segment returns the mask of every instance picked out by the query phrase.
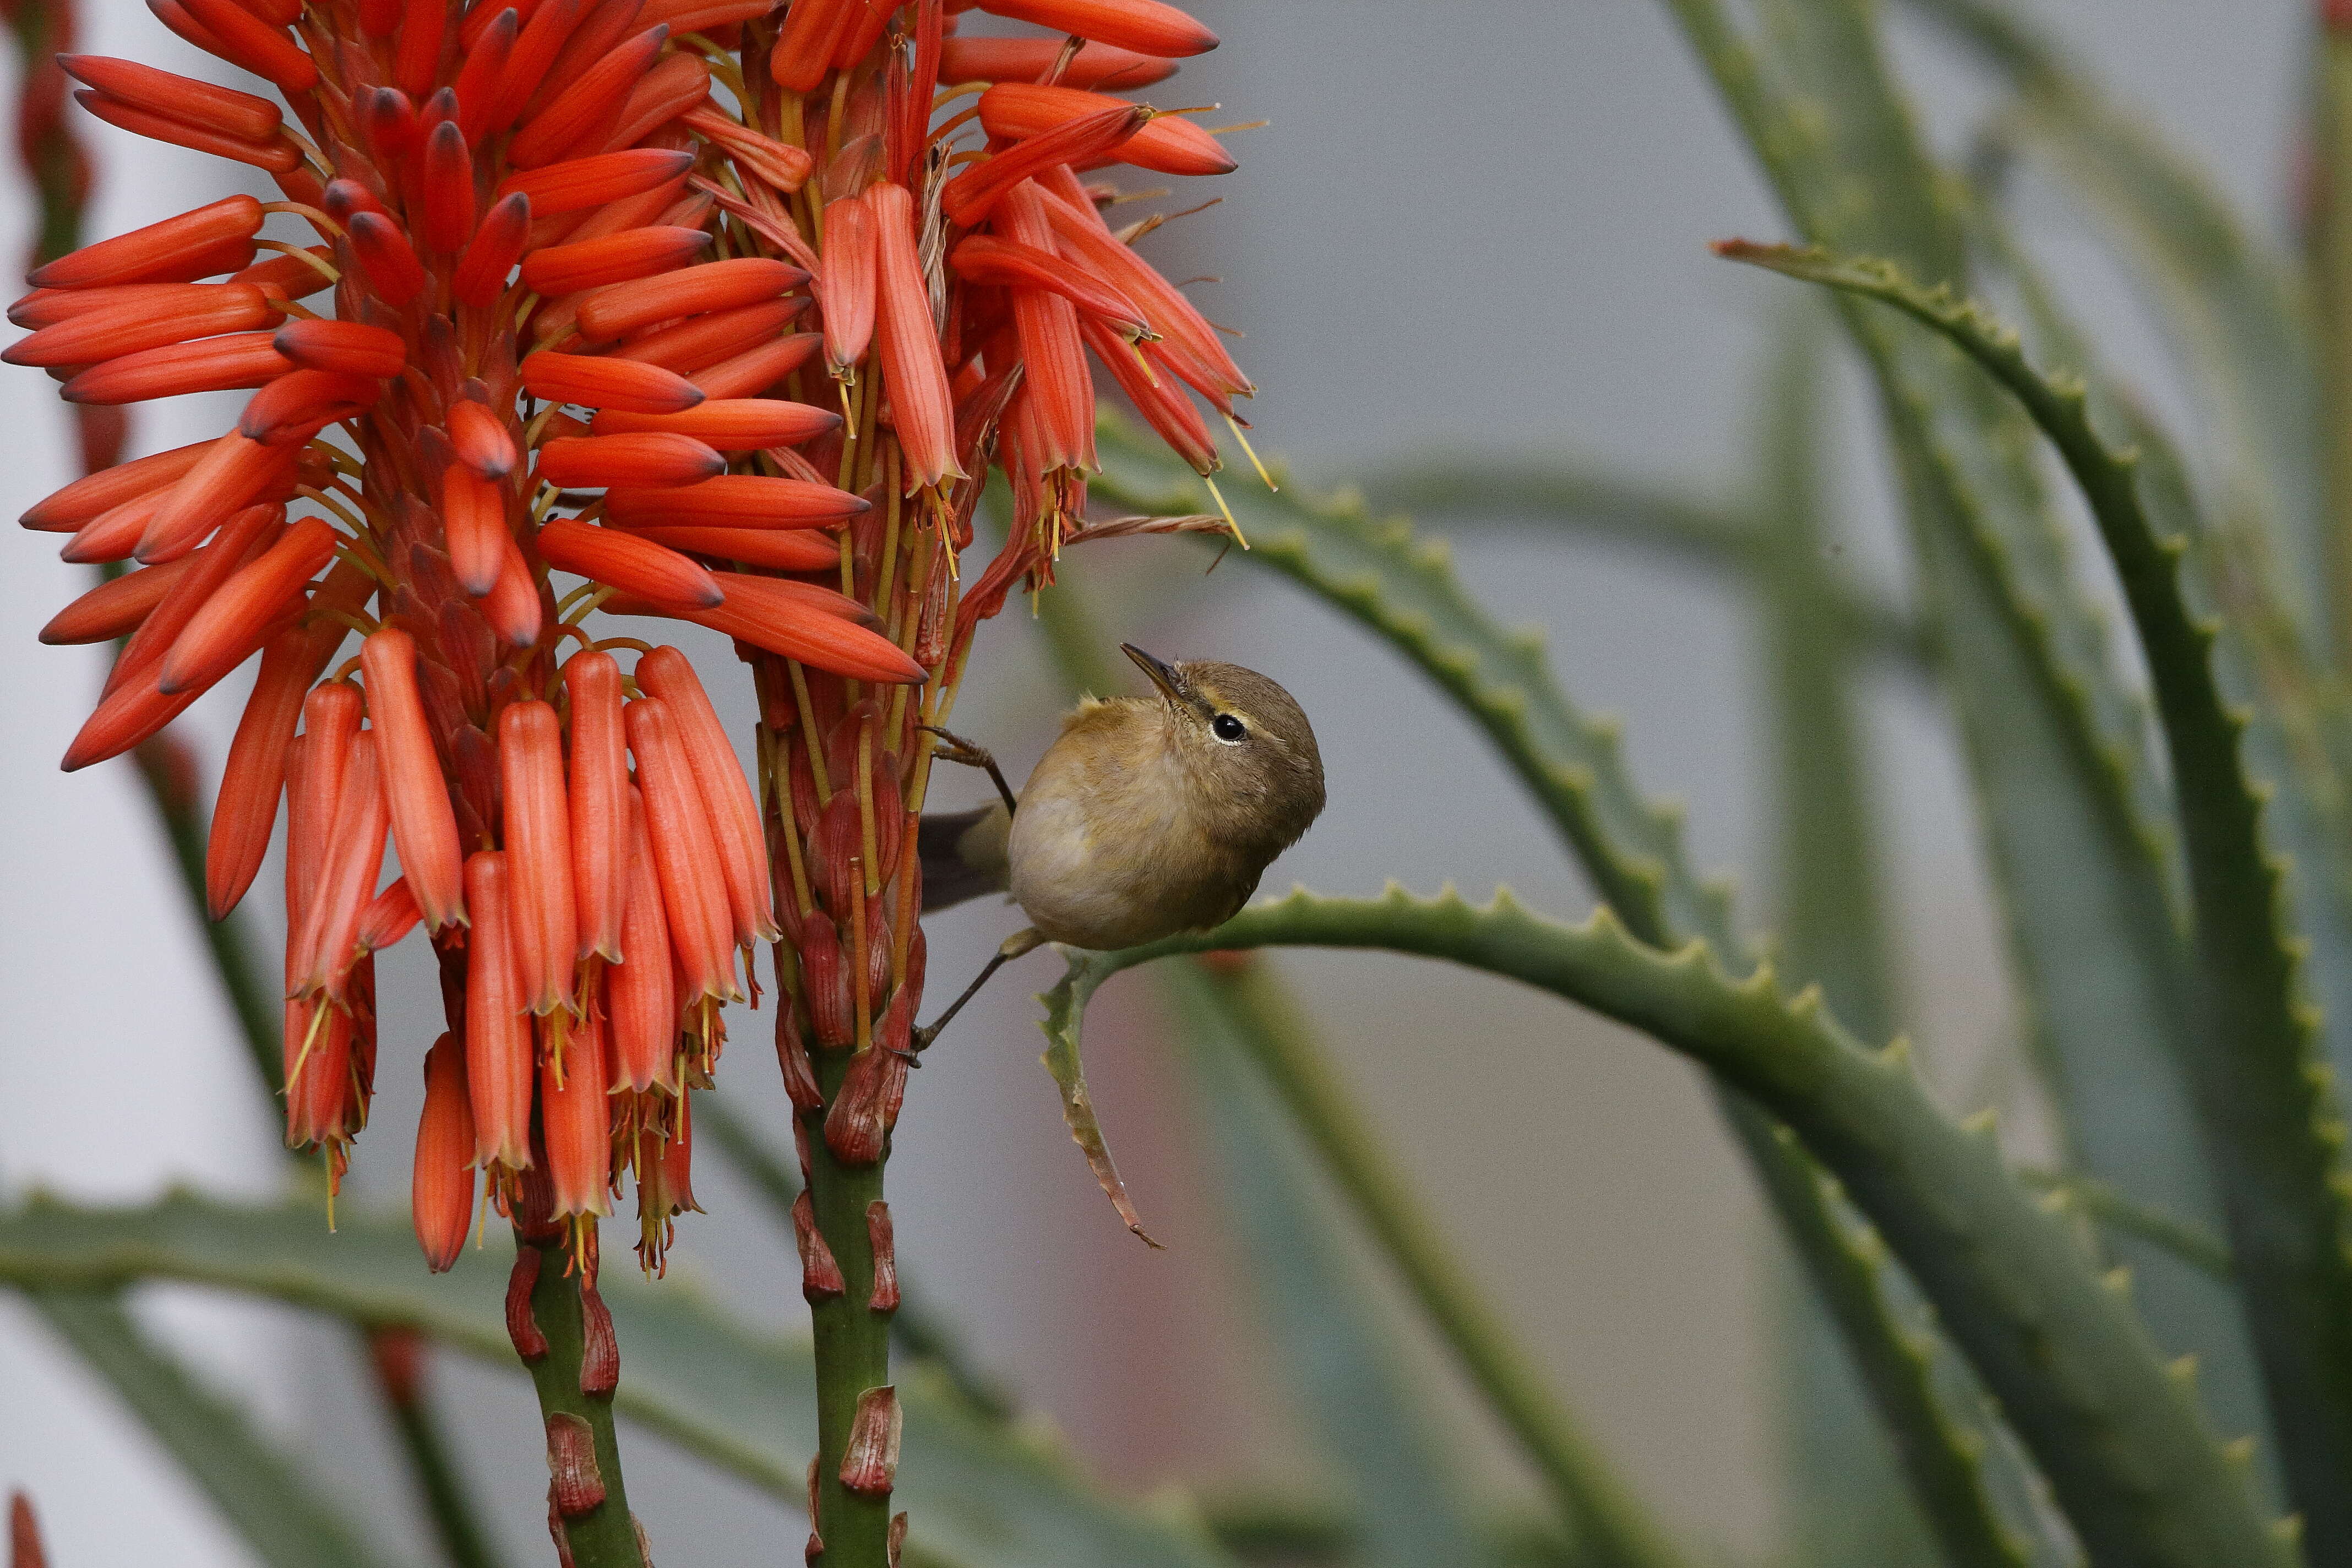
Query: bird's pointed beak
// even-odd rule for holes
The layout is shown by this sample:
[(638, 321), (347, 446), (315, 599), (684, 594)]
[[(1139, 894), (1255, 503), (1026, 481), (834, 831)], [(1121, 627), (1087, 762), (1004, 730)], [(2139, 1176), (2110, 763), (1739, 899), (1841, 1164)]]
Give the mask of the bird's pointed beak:
[(1190, 700), (1181, 684), (1173, 667), (1132, 644), (1121, 643), (1121, 649), (1147, 676), (1171, 703), (1180, 708), (1186, 706)]

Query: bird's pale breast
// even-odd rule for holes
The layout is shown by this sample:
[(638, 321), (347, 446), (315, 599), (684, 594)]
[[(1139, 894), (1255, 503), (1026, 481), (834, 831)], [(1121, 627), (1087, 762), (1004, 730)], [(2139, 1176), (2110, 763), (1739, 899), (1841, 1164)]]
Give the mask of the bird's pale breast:
[(1064, 732), (1023, 790), (1010, 838), (1011, 891), (1034, 927), (1051, 941), (1099, 951), (1128, 947), (1181, 931), (1212, 926), (1230, 915), (1256, 882), (1227, 848), (1212, 841), (1183, 808), (1187, 792), (1176, 756), (1159, 743), (1141, 744), (1125, 725), (1079, 723)]

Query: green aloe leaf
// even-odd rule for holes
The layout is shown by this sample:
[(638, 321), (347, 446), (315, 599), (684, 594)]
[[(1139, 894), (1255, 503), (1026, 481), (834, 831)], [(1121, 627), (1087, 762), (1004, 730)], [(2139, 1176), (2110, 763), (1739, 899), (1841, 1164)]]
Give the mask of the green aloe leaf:
[[(1832, 458), (1822, 420), (1828, 396), (1824, 339), (1833, 324), (1813, 300), (1782, 311), (1752, 405), (1759, 411), (1750, 457), (1759, 515), (1751, 552), (1761, 627), (1765, 729), (1771, 737), (1779, 957), (1790, 973), (1815, 977), (1833, 1006), (1868, 1037), (1893, 1032), (1896, 1012), (1882, 931), (1881, 888), (1853, 659), (1828, 609), (1836, 594), (1824, 569), (1832, 541), (1826, 478)], [(1782, 1418), (1790, 1439), (1784, 1469), (1790, 1483), (1791, 1551), (1799, 1560), (1826, 1568), (1927, 1560), (1933, 1552), (1926, 1522), (1874, 1419), (1846, 1344), (1900, 1343), (1843, 1335), (1834, 1317), (1809, 1310), (1801, 1281), (1782, 1268), (1778, 1284), (1785, 1298), (1778, 1316)], [(1843, 1263), (1826, 1302), (1838, 1317), (1875, 1310), (1876, 1269), (1858, 1226), (1822, 1224), (1810, 1250)], [(1976, 1536), (1964, 1553), (1975, 1561), (1996, 1561), (2006, 1542), (1976, 1528), (1992, 1512), (1963, 1492), (1939, 1509)], [(1914, 1357), (1871, 1370), (1870, 1384), (1886, 1399), (1927, 1395), (1931, 1386)], [(1809, 1205), (1826, 1218), (1833, 1205)]]
[[(1227, 496), (1253, 542), (1249, 561), (1281, 573), (1386, 638), (1478, 722), (1574, 850), (1607, 901), (1641, 938), (1664, 947), (1704, 939), (1718, 951), (1738, 952), (1725, 889), (1697, 881), (1683, 855), (1679, 816), (1649, 805), (1631, 784), (1615, 724), (1580, 713), (1552, 681), (1536, 633), (1503, 633), (1460, 585), (1443, 542), (1418, 541), (1405, 521), (1374, 522), (1357, 496), (1325, 499), (1234, 486)], [(1903, 1306), (1883, 1249), (1824, 1193), (1811, 1165), (1752, 1107), (1727, 1095), (1720, 1105), (1811, 1277), (1835, 1310), (1919, 1493), (1955, 1511), (1943, 1531), (1965, 1563), (2008, 1564), (2008, 1532), (1981, 1475), (1995, 1437), (1979, 1399), (1939, 1396), (1936, 1364), (1964, 1384), (1967, 1372)], [(1098, 432), (1103, 492), (1140, 509), (1192, 510), (1207, 500), (1188, 468), (1112, 420)]]
[(1355, 1526), (1350, 1560), (1375, 1568), (1417, 1568), (1435, 1562), (1493, 1568), (1500, 1562), (1463, 1507), (1460, 1469), (1442, 1457), (1427, 1426), (1426, 1405), (1373, 1298), (1336, 1240), (1342, 1222), (1257, 1061), (1267, 1047), (1251, 1038), (1298, 1020), (1272, 1017), (1265, 996), (1185, 963), (1166, 965), (1159, 973), (1180, 1027), (1183, 1069), (1220, 1205), (1230, 1218), (1257, 1302), (1324, 1454), (1344, 1484)]
[(2267, 808), (2276, 786), (2251, 774), (2240, 744), (2249, 721), (2215, 666), (2218, 623), (2187, 598), (2179, 566), (2189, 542), (2156, 531), (2140, 499), (2135, 456), (2114, 451), (2092, 426), (2081, 382), (2046, 377), (2027, 363), (2014, 335), (1975, 305), (1913, 284), (1891, 263), (1755, 247), (1727, 253), (1892, 306), (1944, 333), (2026, 407), (2076, 478), (2115, 562), (2151, 669), (2182, 808), (2204, 987), (2189, 1071), (2223, 1188), (2231, 1248), (2265, 1378), (2286, 1475), (2317, 1562), (2341, 1561), (2352, 1545), (2352, 1328), (2351, 1180), (2342, 1163), (2343, 1122), (2319, 1058), (2317, 1011), (2307, 1004), (2298, 973), (2308, 942), (2296, 924)]
[(1871, 1053), (1837, 1025), (1814, 987), (1788, 997), (1767, 965), (1745, 982), (1728, 979), (1704, 942), (1668, 954), (1637, 942), (1607, 907), (1575, 929), (1530, 914), (1504, 894), (1479, 910), (1449, 894), (1423, 902), (1393, 889), (1379, 900), (1328, 900), (1305, 892), (1252, 907), (1214, 931), (1112, 954), (1073, 953), (1048, 1027), (1076, 1030), (1087, 1000), (1104, 979), (1126, 967), (1171, 954), (1280, 944), (1371, 949), (1439, 958), (1526, 983), (1644, 1031), (1714, 1072), (1783, 1121), (1829, 1168), (1910, 1269), (2032, 1451), (2094, 1563), (2157, 1568), (2293, 1564), (2292, 1527), (2266, 1522), (2240, 1460), (2212, 1440), (2184, 1377), (2167, 1369), (2126, 1299), (2127, 1282), (2086, 1269), (2072, 1231), (2005, 1173), (1994, 1140), (1947, 1121), (1918, 1084), (1903, 1044)]
[(90, 1370), (105, 1380), (268, 1568), (367, 1568), (386, 1561), (311, 1479), (254, 1428), (245, 1410), (205, 1386), (174, 1356), (151, 1341), (114, 1295), (86, 1289), (45, 1289), (26, 1291), (26, 1301)]
[[(2289, 553), (2278, 565), (2278, 586), (2302, 585), (2290, 600), (2306, 635), (2324, 629), (2331, 614), (2319, 596), (2330, 563), (2321, 463), (2319, 385), (2308, 320), (2289, 264), (2250, 232), (2209, 178), (2146, 121), (2115, 106), (2042, 30), (1995, 0), (1912, 0), (1913, 5), (2007, 78), (2018, 98), (2013, 111), (1994, 128), (1996, 144), (2021, 149), (2046, 165), (2113, 234), (2115, 253), (2141, 279), (2154, 321), (2172, 335), (2201, 401), (2205, 426), (2221, 434), (2224, 502), (2215, 521), (2268, 535)], [(1837, 239), (1843, 249), (1868, 247)]]
[[(2076, 570), (2038, 479), (2032, 423), (1947, 344), (1918, 326), (1849, 300), (1841, 313), (1875, 375), (1960, 737), (1976, 784), (1983, 843), (2005, 907), (2012, 966), (2060, 1109), (2096, 1108), (2063, 1132), (2085, 1168), (2151, 1206), (2218, 1225), (2219, 1210), (2180, 1063), (2188, 1043), (2189, 963), (2181, 933), (2174, 809), (2154, 774), (2147, 705), (2123, 686), (2109, 631), (2078, 592)], [(1729, 26), (1714, 0), (1669, 1), (1797, 228), (1825, 241), (1876, 247), (1941, 278), (1964, 268), (1967, 206), (1941, 194), (1955, 187), (1925, 156), (1910, 116), (1886, 79), (1871, 9), (1852, 0), (1772, 5), (1754, 47)], [(2242, 1328), (2218, 1305), (2210, 1285), (2158, 1259), (2139, 1302), (2160, 1345), (2226, 1367), (2242, 1363)], [(2226, 1373), (2211, 1392), (2225, 1432), (2247, 1433), (2268, 1426), (2245, 1381)]]
[[(504, 1373), (520, 1373), (504, 1324), (503, 1300), (509, 1252), (503, 1243), (467, 1255), (446, 1278), (425, 1271), (404, 1221), (344, 1213), (331, 1235), (312, 1205), (247, 1206), (216, 1203), (182, 1193), (143, 1208), (79, 1208), (41, 1199), (0, 1213), (0, 1282), (19, 1288), (105, 1289), (146, 1279), (175, 1279), (268, 1298), (369, 1326), (408, 1325)], [(907, 1418), (898, 1500), (911, 1514), (910, 1551), (972, 1568), (1132, 1564), (1139, 1568), (1231, 1568), (1193, 1519), (1125, 1508), (1089, 1489), (1068, 1458), (1033, 1427), (1015, 1428), (971, 1411), (938, 1375), (918, 1370), (898, 1384)], [(816, 1407), (805, 1340), (754, 1330), (730, 1317), (681, 1277), (650, 1284), (627, 1268), (607, 1268), (601, 1284), (623, 1349), (617, 1410), (795, 1510), (804, 1506)]]
[[(1440, 454), (1377, 469), (1362, 481), (1375, 504), (1454, 524), (1474, 521), (1523, 521), (1556, 533), (1639, 549), (1660, 559), (1744, 584), (1768, 570), (1773, 550), (1769, 521), (1731, 505), (1717, 506), (1572, 458), (1531, 458), (1518, 452), (1468, 458)], [(1932, 675), (1935, 653), (1927, 628), (1852, 584), (1824, 574), (1817, 590), (1819, 616), (1853, 650), (1916, 678)]]

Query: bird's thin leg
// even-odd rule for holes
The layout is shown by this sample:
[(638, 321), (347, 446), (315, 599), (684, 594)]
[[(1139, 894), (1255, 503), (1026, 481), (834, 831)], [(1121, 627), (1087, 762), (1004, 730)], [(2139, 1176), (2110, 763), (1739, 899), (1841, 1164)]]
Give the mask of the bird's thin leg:
[(939, 737), (942, 743), (935, 748), (933, 755), (946, 761), (985, 769), (1010, 813), (1017, 810), (1017, 800), (992, 753), (988, 750), (937, 726), (923, 724), (917, 727)]
[(940, 1016), (931, 1023), (914, 1031), (910, 1044), (912, 1052), (919, 1052), (927, 1048), (940, 1031), (1003, 965), (1045, 944), (1047, 939), (1034, 928), (1025, 928), (1005, 940), (976, 977)]

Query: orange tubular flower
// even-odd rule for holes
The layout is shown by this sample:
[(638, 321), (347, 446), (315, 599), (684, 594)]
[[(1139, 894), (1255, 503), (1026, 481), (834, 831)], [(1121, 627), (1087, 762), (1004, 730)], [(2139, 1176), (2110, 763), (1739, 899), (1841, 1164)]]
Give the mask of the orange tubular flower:
[(591, 433), (596, 436), (660, 431), (689, 436), (719, 451), (739, 452), (798, 444), (837, 428), (843, 424), (839, 414), (802, 404), (769, 398), (711, 399), (686, 412), (663, 416), (606, 411), (598, 413), (591, 422)]
[(570, 810), (579, 960), (599, 956), (609, 964), (622, 961), (623, 901), (629, 849), (628, 792), (620, 669), (611, 654), (592, 648), (574, 655), (563, 667), (563, 682), (571, 706)]
[(660, 647), (639, 658), (635, 679), (648, 696), (661, 700), (669, 708), (719, 847), (738, 946), (774, 941), (781, 934), (773, 920), (769, 863), (758, 806), (712, 704), (685, 656), (673, 647)]
[(486, 1170), (497, 1165), (518, 1171), (530, 1165), (530, 1127), (534, 1058), (531, 1026), (515, 962), (510, 880), (504, 853), (482, 850), (468, 858), (465, 867), (465, 892), (471, 921), (467, 944), (465, 1049), (470, 1105), (477, 1135), (471, 1162)]
[(578, 938), (572, 877), (571, 826), (562, 746), (562, 726), (554, 708), (542, 700), (510, 703), (499, 716), (498, 730), (509, 892), (509, 916), (517, 985), (524, 1005), (535, 1015), (571, 1005)]
[(679, 1030), (679, 1014), (670, 932), (642, 793), (632, 785), (626, 793), (627, 838), (618, 958), (606, 972), (606, 1001), (610, 1025), (612, 1085), (643, 1092), (659, 1085), (675, 1092), (677, 1087), (673, 1067)]
[(550, 1051), (541, 1062), (540, 1088), (543, 1139), (554, 1200), (552, 1213), (555, 1217), (609, 1215), (610, 1126), (604, 1023), (593, 1009), (567, 1037), (561, 1056)]
[(424, 1057), (425, 1102), (418, 1126), (413, 1173), (412, 1216), (415, 1233), (430, 1268), (437, 1274), (452, 1268), (462, 1252), (473, 1215), (475, 1189), (474, 1163), (477, 1141), (467, 1088), (467, 1062), (456, 1037), (444, 1033)]
[(688, 436), (671, 433), (640, 433), (558, 438), (542, 448), (538, 473), (541, 481), (563, 489), (614, 487), (671, 487), (694, 484), (727, 472), (727, 460), (713, 448)]
[(828, 365), (836, 379), (845, 379), (871, 344), (876, 315), (876, 235), (871, 209), (861, 196), (849, 196), (833, 204), (827, 210), (818, 291), (824, 309), (824, 339)]
[(417, 648), (414, 637), (394, 626), (370, 635), (362, 647), (362, 664), (367, 685), (367, 704), (383, 760), (391, 827), (408, 887), (429, 928), (436, 931), (464, 920), (462, 861), (457, 824), (417, 686)]
[(655, 698), (627, 703), (624, 717), (629, 748), (635, 760), (656, 869), (658, 874), (673, 950), (680, 968), (684, 999), (689, 1005), (705, 997), (726, 998), (738, 994), (733, 967), (733, 930), (724, 870), (713, 828), (674, 720), (666, 704)]
[(582, 242), (542, 248), (531, 254), (524, 263), (521, 275), (524, 285), (543, 297), (552, 298), (636, 279), (682, 266), (711, 243), (711, 237), (701, 229), (654, 225)]

